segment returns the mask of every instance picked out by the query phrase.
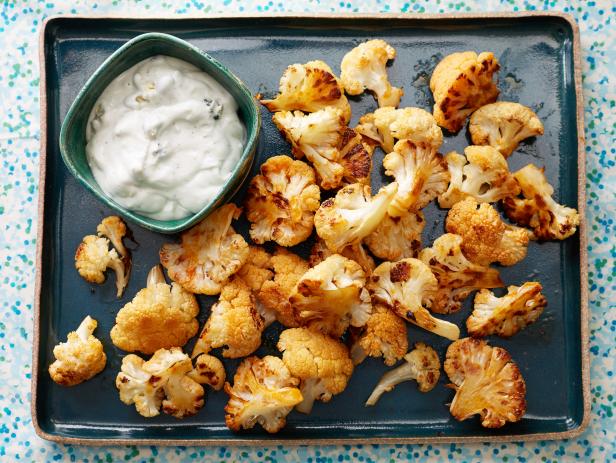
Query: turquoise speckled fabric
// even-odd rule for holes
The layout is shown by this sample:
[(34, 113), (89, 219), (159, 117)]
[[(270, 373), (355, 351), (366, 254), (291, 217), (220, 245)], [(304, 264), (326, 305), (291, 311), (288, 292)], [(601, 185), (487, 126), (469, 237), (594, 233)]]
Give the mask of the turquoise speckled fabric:
[[(299, 0), (289, 1), (235, 0), (214, 1), (180, 0), (154, 1), (82, 0), (10, 1), (0, 1), (0, 158), (3, 166), (0, 172), (0, 336), (0, 461), (142, 462), (159, 460), (169, 462), (216, 461), (378, 461), (418, 460), (432, 462), (449, 461), (591, 461), (600, 462), (616, 460), (616, 437), (614, 371), (616, 327), (616, 225), (615, 109), (616, 53), (616, 5), (613, 1), (465, 0), (404, 1), (400, 0)], [(52, 444), (37, 438), (31, 425), (30, 398), (32, 319), (36, 233), (36, 207), (39, 155), (39, 78), (37, 33), (44, 17), (58, 13), (177, 14), (298, 11), (319, 12), (450, 12), (538, 10), (543, 9), (571, 12), (580, 24), (582, 42), (587, 153), (587, 205), (589, 261), (592, 420), (588, 431), (578, 438), (567, 441), (529, 443), (458, 445), (367, 445), (360, 446), (241, 448), (78, 447)]]

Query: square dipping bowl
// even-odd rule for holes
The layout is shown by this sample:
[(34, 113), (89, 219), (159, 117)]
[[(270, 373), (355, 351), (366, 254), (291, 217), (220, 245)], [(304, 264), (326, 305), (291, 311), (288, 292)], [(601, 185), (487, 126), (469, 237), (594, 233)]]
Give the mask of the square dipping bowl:
[[(64, 163), (73, 176), (101, 201), (120, 215), (141, 226), (154, 231), (167, 234), (179, 232), (197, 223), (226, 202), (238, 191), (250, 171), (255, 154), (261, 124), (258, 103), (246, 85), (218, 61), (199, 49), (185, 41), (171, 35), (159, 33), (147, 33), (138, 36), (129, 41), (107, 58), (88, 80), (69, 109), (61, 127), (59, 146)], [(165, 55), (181, 59), (194, 65), (216, 79), (233, 97), (238, 105), (238, 114), (246, 129), (245, 147), (238, 162), (227, 181), (214, 199), (193, 215), (180, 219), (163, 221), (150, 218), (127, 209), (116, 202), (101, 189), (93, 175), (86, 158), (86, 128), (91, 110), (101, 94), (116, 77), (137, 63), (155, 55)]]

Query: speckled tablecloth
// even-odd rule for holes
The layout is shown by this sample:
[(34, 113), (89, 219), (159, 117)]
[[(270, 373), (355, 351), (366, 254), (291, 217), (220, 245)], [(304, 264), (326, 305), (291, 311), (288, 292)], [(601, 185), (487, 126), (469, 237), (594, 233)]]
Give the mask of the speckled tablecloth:
[[(215, 1), (182, 0), (154, 1), (84, 0), (10, 1), (0, 2), (0, 159), (0, 300), (2, 307), (0, 318), (0, 461), (78, 461), (82, 462), (147, 461), (187, 462), (192, 461), (379, 461), (383, 460), (460, 461), (607, 461), (616, 460), (616, 437), (614, 371), (616, 327), (615, 257), (616, 253), (616, 173), (615, 162), (616, 92), (616, 3), (608, 0), (570, 2), (562, 1), (480, 0), (452, 1), (445, 0), (423, 1), (373, 0)], [(460, 445), (373, 445), (314, 447), (229, 448), (85, 447), (58, 445), (38, 439), (32, 427), (30, 413), (31, 346), (36, 230), (36, 207), (39, 155), (39, 74), (37, 33), (44, 17), (61, 13), (121, 13), (126, 14), (305, 11), (314, 12), (448, 12), (542, 10), (557, 10), (572, 13), (580, 25), (581, 33), (587, 148), (587, 205), (589, 260), (592, 421), (589, 428), (581, 437), (567, 441), (527, 443)]]

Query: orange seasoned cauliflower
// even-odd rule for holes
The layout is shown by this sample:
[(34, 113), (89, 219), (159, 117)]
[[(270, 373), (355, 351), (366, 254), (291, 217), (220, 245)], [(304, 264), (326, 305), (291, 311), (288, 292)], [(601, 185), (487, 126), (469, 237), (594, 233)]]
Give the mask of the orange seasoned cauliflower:
[[(359, 244), (346, 246), (339, 254), (358, 263), (368, 276), (373, 271), (376, 266), (374, 260), (366, 251), (361, 243)], [(309, 260), (310, 267), (313, 267), (322, 262), (327, 258), (336, 253), (330, 250), (322, 239), (317, 238), (311, 249)]]
[(218, 358), (207, 354), (200, 354), (195, 360), (195, 364), (192, 371), (187, 374), (191, 379), (200, 384), (207, 384), (215, 390), (221, 390), (224, 385), (226, 377), (224, 366)]
[(256, 306), (257, 310), (263, 319), (265, 328), (272, 324), (277, 319), (277, 313), (274, 309), (267, 307), (259, 300), (258, 296), (264, 284), (274, 278), (274, 274), (271, 261), (272, 256), (260, 246), (250, 246), (250, 250), (248, 259), (244, 265), (239, 269), (236, 275), (244, 281), (250, 288), (253, 295), (256, 299)]
[(366, 245), (374, 255), (382, 259), (390, 261), (395, 261), (409, 257), (416, 257), (421, 247), (421, 235), (425, 225), (424, 215), (421, 211), (415, 212), (406, 211), (399, 217), (392, 217), (388, 215), (384, 218), (374, 231), (364, 239)]
[(353, 129), (346, 127), (343, 132), (338, 147), (340, 155), (340, 163), (343, 168), (343, 175), (342, 184), (349, 184), (358, 183), (370, 185), (370, 178), (372, 167), (372, 156), (375, 148), (370, 143), (364, 142), (363, 137)]
[(118, 298), (121, 297), (128, 283), (130, 269), (120, 257), (115, 249), (109, 249), (109, 240), (103, 237), (99, 237), (94, 235), (86, 235), (76, 250), (75, 259), (75, 265), (80, 275), (88, 282), (100, 284), (105, 281), (105, 272), (107, 268), (113, 269), (116, 274), (116, 294)]

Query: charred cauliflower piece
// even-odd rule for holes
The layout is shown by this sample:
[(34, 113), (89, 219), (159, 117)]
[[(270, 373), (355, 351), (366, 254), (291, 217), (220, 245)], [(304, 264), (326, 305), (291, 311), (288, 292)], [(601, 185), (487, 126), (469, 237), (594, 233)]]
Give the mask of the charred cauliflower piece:
[[(358, 263), (367, 275), (371, 274), (376, 266), (374, 260), (366, 251), (361, 243), (359, 244), (346, 246), (339, 254)], [(310, 267), (314, 267), (336, 253), (330, 250), (322, 239), (318, 238), (310, 251), (309, 262)]]
[(386, 175), (393, 176), (398, 184), (397, 194), (389, 206), (388, 214), (393, 217), (400, 217), (410, 210), (416, 211), (424, 207), (433, 199), (446, 190), (449, 180), (449, 174), (446, 163), (441, 155), (435, 151), (432, 146), (424, 143), (416, 144), (408, 140), (400, 140), (394, 147), (394, 151), (386, 155), (383, 160)]
[(495, 102), (481, 107), (472, 114), (470, 119), (469, 130), (473, 144), (478, 145), (489, 145), (501, 152), (503, 156), (508, 157), (517, 147), (522, 140), (545, 133), (542, 123), (534, 112), (529, 108), (518, 103), (510, 102)]
[(106, 356), (104, 352), (102, 343), (92, 334), (97, 326), (97, 321), (87, 315), (77, 329), (69, 333), (66, 342), (56, 345), (52, 351), (56, 359), (49, 367), (48, 371), (53, 381), (62, 386), (74, 386), (90, 379), (103, 370), (106, 364)]
[(444, 365), (444, 369), (451, 382), (451, 387), (457, 392), (450, 406), (450, 412), (455, 419), (463, 421), (479, 413), (482, 426), (489, 428), (498, 428), (504, 426), (506, 422), (515, 422), (520, 420), (526, 411), (526, 402), (525, 398), (526, 386), (523, 378), (517, 366), (512, 360), (507, 351), (498, 347), (490, 347), (486, 341), (469, 338), (465, 338), (454, 342), (448, 348)]
[(340, 155), (340, 163), (343, 168), (343, 175), (342, 184), (349, 184), (358, 183), (370, 185), (370, 178), (372, 167), (372, 159), (374, 148), (370, 143), (366, 143), (361, 135), (353, 129), (346, 127), (343, 132), (338, 147)]
[(457, 132), (461, 129), (469, 115), (478, 108), (495, 101), (500, 92), (493, 81), (493, 76), (500, 68), (498, 61), (491, 52), (483, 52), (478, 55), (474, 52), (468, 51), (450, 54), (438, 63), (430, 79), (430, 87), (435, 101), (433, 113), (438, 124), (451, 132)]
[(369, 293), (364, 287), (366, 280), (364, 272), (359, 264), (338, 254), (334, 254), (306, 272), (299, 280), (289, 299), (295, 311), (295, 317), (299, 324), (322, 332), (337, 337), (342, 335), (349, 325), (356, 326), (362, 326), (367, 322), (372, 308)]
[(268, 356), (261, 359), (253, 356), (246, 359), (238, 366), (234, 378), (233, 385), (225, 383), (225, 391), (229, 396), (229, 400), (225, 408), (225, 421), (230, 430), (237, 431), (252, 428), (258, 423), (269, 433), (276, 433), (286, 425), (286, 417), (294, 407), (303, 400), (300, 390), (296, 387), (300, 381), (291, 375), (283, 362), (278, 357)]
[(276, 310), (265, 306), (258, 298), (260, 291), (266, 282), (273, 280), (274, 274), (271, 260), (272, 256), (260, 246), (250, 246), (250, 250), (248, 259), (244, 265), (239, 269), (236, 275), (244, 281), (250, 289), (253, 295), (256, 299), (255, 301), (257, 310), (264, 321), (264, 328), (266, 328), (276, 320), (277, 316)]
[(454, 324), (437, 319), (431, 315), (425, 306), (429, 306), (438, 287), (436, 279), (429, 267), (419, 260), (412, 258), (408, 258), (397, 262), (384, 262), (375, 269), (369, 281), (368, 288), (374, 299), (385, 304), (401, 317), (414, 324), (438, 335), (454, 340), (459, 338), (459, 328)]
[(364, 239), (366, 245), (374, 255), (382, 259), (390, 261), (396, 261), (405, 258), (412, 257), (416, 257), (421, 247), (421, 237), (425, 224), (424, 214), (420, 211), (415, 213), (408, 211), (397, 217), (392, 217), (388, 215), (384, 218), (374, 231)]
[(279, 94), (274, 100), (259, 100), (272, 112), (285, 110), (289, 111), (298, 110), (305, 112), (315, 112), (331, 105), (341, 110), (345, 123), (351, 119), (351, 108), (340, 84), (330, 67), (322, 61), (315, 60), (304, 64), (293, 64), (286, 69), (280, 80)]
[(507, 266), (512, 266), (526, 257), (529, 238), (529, 234), (525, 229), (505, 224), (501, 219), (497, 211), (489, 204), (480, 204), (473, 198), (468, 198), (455, 204), (449, 211), (446, 221), (446, 228), (447, 232), (460, 235), (462, 239), (462, 251), (469, 260), (480, 265), (486, 266), (494, 262)]
[(338, 191), (335, 197), (325, 200), (315, 214), (315, 226), (318, 236), (324, 240), (328, 248), (334, 252), (341, 252), (346, 246), (357, 244), (377, 227), (386, 214), (388, 207), (394, 198), (398, 189), (398, 184), (394, 182), (382, 188), (376, 196), (370, 197), (370, 187), (366, 185), (356, 184), (349, 185)]
[(438, 199), (441, 208), (450, 208), (456, 203), (468, 197), (472, 197), (480, 203), (491, 203), (510, 196), (517, 196), (521, 190), (509, 170), (507, 162), (500, 152), (490, 146), (467, 146), (464, 151), (467, 158), (455, 152), (448, 153), (445, 157), (450, 175), (450, 183), (447, 191), (440, 195)]
[(388, 79), (386, 68), (387, 61), (395, 59), (396, 53), (395, 49), (384, 41), (379, 39), (374, 39), (360, 44), (345, 55), (341, 63), (341, 73), (340, 80), (347, 93), (351, 95), (359, 95), (367, 89), (374, 93), (380, 107), (387, 106), (397, 107), (404, 92), (401, 88), (392, 87)]
[(181, 347), (192, 337), (197, 333), (199, 325), (196, 318), (199, 312), (199, 307), (193, 294), (186, 291), (179, 285), (175, 283), (168, 285), (158, 264), (150, 272), (147, 279), (147, 286), (138, 292), (132, 301), (125, 305), (118, 313), (116, 317), (116, 323), (111, 331), (112, 342), (119, 348), (129, 352), (139, 351), (145, 354), (151, 354), (162, 348)]
[(314, 223), (314, 214), (320, 204), (320, 191), (315, 182), (315, 175), (313, 169), (302, 161), (294, 160), (287, 156), (281, 155), (269, 158), (260, 168), (261, 175), (257, 175), (252, 179), (247, 193), (246, 210), (246, 216), (251, 224), (250, 235), (254, 242), (260, 244), (271, 240), (283, 246), (293, 246), (307, 239), (311, 234)]
[(220, 293), (222, 286), (228, 278), (239, 270), (248, 258), (248, 245), (242, 236), (236, 233), (231, 225), (231, 221), (238, 218), (242, 210), (233, 204), (226, 204), (215, 211), (198, 224), (182, 234), (180, 244), (164, 244), (160, 251), (160, 262), (166, 268), (171, 279), (179, 284), (188, 291), (199, 294), (215, 295)]
[(514, 177), (520, 186), (523, 198), (504, 198), (503, 204), (507, 217), (519, 224), (533, 229), (534, 237), (543, 240), (557, 239), (562, 240), (571, 236), (575, 233), (580, 222), (580, 218), (576, 209), (561, 205), (554, 200), (552, 196), (554, 192), (553, 188), (546, 179), (544, 169), (540, 169), (533, 164), (529, 164), (515, 173)]
[(428, 392), (434, 388), (440, 376), (440, 361), (436, 352), (433, 348), (423, 343), (418, 342), (413, 350), (404, 356), (405, 362), (400, 366), (384, 374), (366, 402), (365, 406), (375, 406), (383, 393), (392, 391), (396, 386), (402, 382), (414, 380), (418, 383), (418, 389), (422, 392)]
[(211, 355), (205, 354), (201, 354), (196, 358), (193, 370), (188, 373), (188, 375), (191, 379), (200, 384), (207, 384), (215, 390), (221, 390), (224, 385), (226, 377), (224, 366), (219, 359)]
[(497, 297), (487, 289), (482, 290), (475, 296), (473, 312), (466, 322), (468, 333), (474, 337), (483, 337), (495, 334), (502, 337), (510, 337), (538, 319), (548, 302), (542, 292), (542, 286), (537, 282), (526, 282), (521, 287), (513, 286), (508, 286), (508, 294), (502, 297)]
[(105, 238), (93, 235), (89, 235), (84, 237), (76, 251), (75, 258), (75, 265), (78, 272), (85, 280), (91, 283), (102, 284), (105, 280), (105, 272), (107, 268), (113, 269), (116, 274), (116, 294), (118, 298), (121, 297), (128, 283), (129, 271), (115, 249), (108, 249), (109, 241)]
[(454, 234), (445, 234), (435, 240), (431, 248), (427, 248), (421, 251), (419, 258), (430, 267), (438, 282), (438, 288), (434, 296), (430, 310), (434, 312), (444, 314), (456, 312), (461, 308), (463, 302), (473, 290), (485, 288), (494, 288), (503, 286), (498, 270), (470, 262), (464, 255), (461, 248), (463, 238)]
[(294, 328), (283, 331), (280, 335), (277, 347), (283, 354), (282, 360), (292, 376), (301, 380), (300, 387), (303, 400), (295, 409), (303, 413), (310, 413), (316, 399), (328, 403), (332, 396), (342, 393), (346, 387), (353, 370), (353, 364), (350, 358), (348, 350), (344, 344), (323, 334), (304, 328)]

